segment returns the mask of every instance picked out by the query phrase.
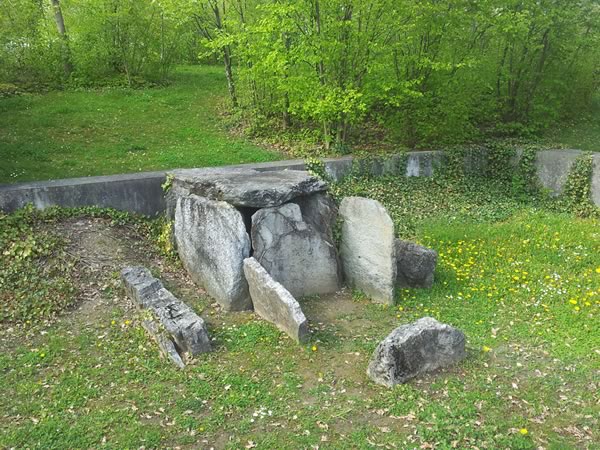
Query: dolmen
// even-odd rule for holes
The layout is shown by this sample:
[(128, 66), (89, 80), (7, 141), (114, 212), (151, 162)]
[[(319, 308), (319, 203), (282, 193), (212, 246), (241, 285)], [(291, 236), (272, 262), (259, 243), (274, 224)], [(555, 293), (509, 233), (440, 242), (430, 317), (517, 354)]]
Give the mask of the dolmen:
[[(178, 169), (170, 173), (171, 187), (167, 194), (167, 213), (174, 223), (174, 240), (181, 261), (195, 283), (201, 286), (227, 311), (253, 310), (262, 317), (272, 322), (298, 342), (305, 342), (308, 336), (306, 320), (296, 299), (307, 296), (336, 293), (344, 283), (362, 291), (375, 301), (392, 305), (397, 287), (431, 287), (437, 254), (432, 250), (395, 238), (393, 220), (378, 201), (357, 197), (344, 198), (339, 209), (327, 192), (327, 183), (302, 170), (261, 171), (245, 168)], [(341, 240), (339, 252), (334, 237), (337, 220), (341, 219)]]
[(304, 171), (258, 171), (250, 169), (184, 169), (171, 172), (172, 186), (167, 195), (167, 213), (174, 222), (174, 239), (180, 259), (194, 281), (201, 286), (227, 311), (253, 310), (265, 319), (272, 322), (299, 343), (308, 340), (308, 324), (295, 298), (338, 292), (342, 285), (342, 271), (333, 232), (337, 218), (337, 206), (328, 194), (326, 183)]
[(279, 283), (295, 297), (336, 292), (341, 286), (341, 269), (332, 230), (336, 219), (337, 209), (334, 202), (326, 193), (326, 183), (304, 171), (273, 171), (261, 172), (250, 169), (185, 169), (172, 172), (172, 186), (168, 201), (168, 209), (174, 217), (174, 232), (177, 249), (184, 266), (195, 282), (202, 286), (227, 311), (251, 310), (253, 306), (247, 279), (244, 270), (244, 260), (251, 256)]

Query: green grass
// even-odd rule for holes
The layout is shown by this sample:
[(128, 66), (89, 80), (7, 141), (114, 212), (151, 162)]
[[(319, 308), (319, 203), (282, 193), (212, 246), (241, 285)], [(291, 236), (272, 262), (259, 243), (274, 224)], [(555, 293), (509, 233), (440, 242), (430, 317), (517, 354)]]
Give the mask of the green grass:
[(0, 99), (0, 158), (3, 162), (0, 166), (0, 183), (168, 169), (180, 167), (200, 167), (275, 160), (281, 157), (244, 140), (232, 137), (222, 128), (217, 110), (225, 95), (224, 78), (220, 67), (178, 67), (171, 85), (164, 88), (53, 92), (41, 95), (29, 95)]
[(587, 115), (574, 120), (558, 124), (546, 133), (545, 138), (547, 141), (560, 144), (568, 148), (580, 149), (585, 151), (600, 152), (600, 96), (596, 96), (593, 110)]
[[(538, 200), (513, 199), (500, 187), (469, 182), (391, 178), (374, 180), (351, 180), (336, 189), (378, 198), (392, 210), (396, 223), (414, 217), (402, 233), (438, 250), (439, 260), (433, 290), (401, 290), (395, 308), (376, 304), (360, 295), (308, 299), (301, 301), (314, 333), (310, 344), (299, 347), (272, 326), (249, 314), (227, 314), (215, 309), (210, 299), (177, 283), (168, 286), (204, 316), (216, 347), (181, 372), (160, 359), (154, 343), (144, 334), (135, 311), (126, 307), (116, 273), (102, 295), (115, 302), (90, 325), (78, 325), (77, 315), (68, 312), (57, 324), (28, 327), (1, 325), (0, 344), (9, 342), (0, 354), (0, 447), (67, 448), (207, 447), (224, 448), (374, 448), (378, 446), (404, 448), (592, 448), (600, 440), (598, 383), (600, 331), (600, 224), (598, 219), (582, 219), (554, 210)], [(462, 329), (468, 337), (468, 358), (459, 365), (390, 390), (371, 384), (364, 373), (375, 345), (395, 327), (427, 315)], [(165, 272), (170, 263), (166, 260), (154, 269)]]

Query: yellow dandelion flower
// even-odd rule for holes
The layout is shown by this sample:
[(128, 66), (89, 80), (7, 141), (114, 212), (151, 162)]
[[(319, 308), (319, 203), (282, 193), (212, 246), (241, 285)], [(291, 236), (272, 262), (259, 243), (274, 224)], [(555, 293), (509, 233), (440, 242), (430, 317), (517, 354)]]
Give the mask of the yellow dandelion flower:
[(570, 299), (569, 302), (574, 305), (578, 305), (576, 304), (578, 303), (576, 299)]
[(314, 344), (311, 348), (312, 351), (315, 352), (318, 350), (317, 346), (315, 345)]
[(125, 325), (129, 325), (131, 323), (130, 320), (126, 320), (124, 323)]
[(525, 428), (521, 428), (520, 430), (520, 434), (525, 435), (529, 434), (528, 433), (528, 430)]
[(575, 306), (574, 310), (576, 311), (580, 311), (580, 307), (579, 306)]
[(487, 346), (484, 345), (482, 348), (483, 351), (487, 353), (487, 352), (491, 351), (491, 348)]
[(595, 270), (596, 273), (600, 274), (600, 267), (597, 267)]

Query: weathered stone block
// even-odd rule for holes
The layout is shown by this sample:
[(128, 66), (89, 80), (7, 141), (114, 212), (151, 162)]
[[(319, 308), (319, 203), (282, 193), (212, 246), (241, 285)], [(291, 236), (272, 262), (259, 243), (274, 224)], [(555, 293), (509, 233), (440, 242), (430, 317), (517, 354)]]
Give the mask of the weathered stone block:
[(295, 297), (336, 292), (340, 286), (340, 281), (337, 251), (335, 245), (322, 234), (304, 221), (299, 206), (293, 202), (279, 207), (261, 209), (252, 216), (252, 240), (254, 251), (254, 257), (267, 271), (274, 279), (280, 283)]
[[(176, 344), (178, 349), (194, 356), (211, 350), (210, 339), (204, 321), (188, 306), (166, 289), (158, 279), (154, 278), (148, 270), (142, 267), (127, 267), (122, 270), (121, 274), (127, 293), (140, 307), (150, 310)], [(166, 349), (162, 344), (160, 348)]]
[(397, 283), (398, 287), (413, 288), (431, 288), (434, 280), (434, 274), (438, 256), (436, 251), (414, 243), (397, 239), (395, 240), (397, 268)]
[(276, 282), (258, 262), (253, 258), (249, 258), (244, 261), (244, 271), (249, 284), (250, 292), (253, 302), (255, 312), (266, 320), (274, 324), (281, 330), (300, 343), (306, 342), (309, 336), (308, 324), (307, 320), (298, 303), (290, 293), (280, 283)]
[(394, 290), (396, 282), (396, 265), (393, 222), (386, 210), (379, 202), (370, 199), (357, 197), (348, 197), (343, 199), (339, 213), (342, 220), (342, 231), (340, 255), (345, 279), (349, 285), (362, 291), (375, 301), (388, 304), (394, 304)]
[(446, 367), (461, 360), (466, 356), (465, 347), (465, 336), (460, 330), (439, 322), (431, 317), (424, 317), (413, 323), (398, 327), (379, 344), (374, 353), (368, 367), (367, 374), (376, 383), (389, 387), (405, 382), (423, 373)]
[(214, 201), (194, 195), (177, 198), (174, 227), (178, 253), (184, 265), (194, 281), (205, 288), (209, 294), (227, 310), (238, 311), (252, 309), (248, 286), (243, 273), (243, 260), (250, 255), (250, 239), (246, 230), (242, 215), (237, 209), (225, 202)]
[(294, 170), (272, 171), (261, 172), (249, 169), (235, 168), (217, 169), (184, 169), (173, 171), (173, 190), (178, 195), (193, 194), (217, 201), (223, 201), (235, 206), (261, 208), (279, 206), (295, 198), (327, 190), (327, 184), (305, 171)]
[(562, 192), (570, 171), (577, 158), (581, 156), (583, 152), (579, 150), (565, 150), (549, 150), (537, 152), (536, 160), (535, 164), (540, 183), (545, 188), (549, 189), (554, 195), (558, 195)]

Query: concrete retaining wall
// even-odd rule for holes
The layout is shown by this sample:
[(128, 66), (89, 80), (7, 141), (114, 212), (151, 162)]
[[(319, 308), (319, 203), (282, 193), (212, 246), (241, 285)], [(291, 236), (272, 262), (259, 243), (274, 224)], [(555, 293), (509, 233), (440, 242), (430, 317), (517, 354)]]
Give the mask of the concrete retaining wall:
[[(74, 207), (92, 206), (107, 207), (154, 217), (166, 209), (161, 185), (165, 179), (165, 172), (148, 172), (142, 173), (57, 180), (7, 185), (0, 185), (0, 211), (11, 212), (31, 202), (36, 208), (43, 209), (51, 206)], [(388, 175), (423, 176), (432, 176), (436, 168), (443, 165), (444, 153), (440, 151), (422, 151), (388, 157), (354, 161), (352, 157), (324, 159), (325, 169), (329, 176), (338, 181), (348, 175), (352, 170), (377, 176)], [(557, 194), (561, 191), (569, 171), (574, 161), (582, 152), (578, 150), (549, 150), (538, 153), (536, 165), (541, 184)], [(244, 167), (261, 171), (280, 170), (301, 170), (305, 168), (304, 160), (289, 160), (264, 163), (237, 165), (228, 167)], [(600, 152), (594, 155), (594, 173), (592, 183), (592, 197), (596, 205), (600, 206)], [(467, 169), (479, 171), (481, 165), (472, 163), (471, 159), (465, 162)]]

